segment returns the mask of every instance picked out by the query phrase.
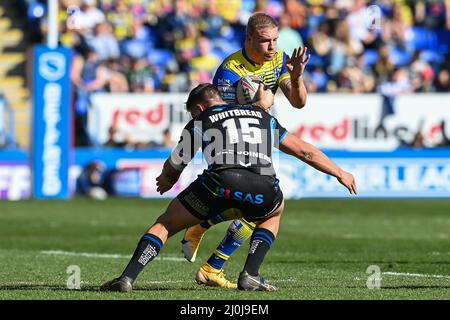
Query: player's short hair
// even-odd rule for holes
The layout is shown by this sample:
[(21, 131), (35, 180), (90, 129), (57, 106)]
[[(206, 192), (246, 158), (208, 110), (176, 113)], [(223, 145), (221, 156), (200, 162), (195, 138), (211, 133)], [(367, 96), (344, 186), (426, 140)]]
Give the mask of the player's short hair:
[(278, 22), (268, 14), (262, 12), (258, 12), (256, 13), (255, 13), (249, 18), (246, 29), (246, 35), (254, 34), (254, 32), (260, 28), (265, 27), (274, 27), (278, 28), (279, 26)]
[(213, 85), (209, 83), (203, 83), (192, 89), (190, 93), (186, 102), (186, 109), (191, 110), (196, 104), (201, 102), (216, 101), (221, 99), (220, 93), (218, 89)]

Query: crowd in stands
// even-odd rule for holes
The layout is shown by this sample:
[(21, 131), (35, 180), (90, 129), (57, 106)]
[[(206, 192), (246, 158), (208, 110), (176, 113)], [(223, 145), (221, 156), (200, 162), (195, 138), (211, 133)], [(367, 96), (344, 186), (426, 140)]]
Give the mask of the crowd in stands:
[(450, 90), (450, 61), (449, 57), (450, 29), (450, 2), (445, 0), (418, 1), (400, 0), (202, 0), (63, 0), (60, 17), (61, 43), (76, 50), (79, 55), (73, 73), (79, 87), (82, 81), (93, 85), (80, 86), (88, 92), (103, 90), (114, 92), (174, 92), (187, 91), (198, 83), (211, 81), (213, 74), (223, 58), (242, 47), (247, 19), (254, 11), (263, 11), (278, 19), (280, 26), (278, 46), (288, 54), (300, 45), (308, 46), (312, 55), (305, 77), (308, 92), (353, 92), (357, 93), (374, 92), (446, 92)]
[[(388, 97), (407, 92), (450, 92), (450, 0), (378, 0), (374, 1), (358, 0), (63, 0), (60, 15), (60, 42), (76, 52), (71, 74), (77, 93), (77, 112), (83, 113), (87, 107), (89, 94), (93, 92), (187, 92), (199, 83), (211, 81), (216, 69), (226, 56), (242, 48), (247, 20), (253, 12), (263, 11), (280, 21), (278, 48), (289, 54), (301, 44), (310, 48), (311, 58), (304, 76), (308, 92), (335, 92), (368, 93), (378, 92)], [(44, 19), (41, 24), (43, 35), (46, 25)]]

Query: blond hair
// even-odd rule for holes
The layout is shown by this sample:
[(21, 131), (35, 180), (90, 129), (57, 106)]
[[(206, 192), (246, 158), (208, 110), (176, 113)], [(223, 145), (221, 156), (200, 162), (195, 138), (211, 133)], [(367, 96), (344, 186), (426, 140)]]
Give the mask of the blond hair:
[(264, 27), (278, 28), (278, 22), (269, 15), (265, 13), (261, 12), (256, 12), (258, 13), (255, 13), (249, 18), (246, 29), (246, 34), (247, 36), (252, 34), (257, 30)]

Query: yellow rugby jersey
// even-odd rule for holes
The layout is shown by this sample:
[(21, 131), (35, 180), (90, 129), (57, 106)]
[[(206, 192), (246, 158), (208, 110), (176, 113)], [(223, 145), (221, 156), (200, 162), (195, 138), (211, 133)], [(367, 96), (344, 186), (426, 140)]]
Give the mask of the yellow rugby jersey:
[(264, 84), (270, 88), (274, 94), (277, 90), (280, 83), (282, 81), (290, 76), (286, 68), (286, 54), (282, 51), (278, 49), (275, 56), (272, 60), (260, 65), (256, 64), (249, 59), (246, 54), (244, 48), (227, 57), (219, 67), (214, 76), (213, 83), (219, 90), (222, 96), (222, 99), (228, 103), (237, 104), (236, 93), (237, 82), (245, 75), (254, 75), (260, 77)]

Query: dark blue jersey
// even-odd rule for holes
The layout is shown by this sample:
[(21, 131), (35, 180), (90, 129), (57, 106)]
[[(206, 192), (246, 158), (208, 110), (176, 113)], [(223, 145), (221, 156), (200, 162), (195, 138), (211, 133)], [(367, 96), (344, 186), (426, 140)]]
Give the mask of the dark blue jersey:
[(198, 149), (202, 148), (203, 155), (208, 165), (208, 170), (216, 171), (228, 168), (244, 168), (263, 175), (275, 175), (272, 162), (272, 147), (277, 147), (287, 133), (286, 129), (279, 124), (276, 118), (258, 107), (250, 105), (217, 105), (204, 110), (197, 118), (190, 121), (185, 127), (179, 142), (171, 156), (171, 164), (179, 170), (183, 169), (193, 158)]

